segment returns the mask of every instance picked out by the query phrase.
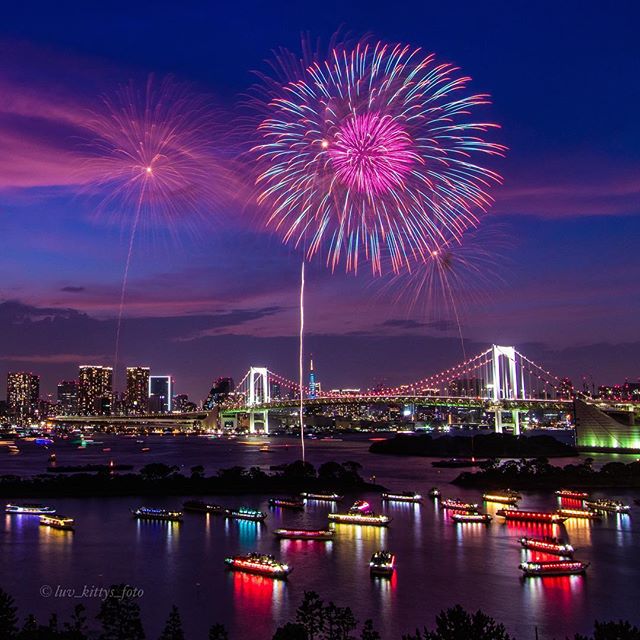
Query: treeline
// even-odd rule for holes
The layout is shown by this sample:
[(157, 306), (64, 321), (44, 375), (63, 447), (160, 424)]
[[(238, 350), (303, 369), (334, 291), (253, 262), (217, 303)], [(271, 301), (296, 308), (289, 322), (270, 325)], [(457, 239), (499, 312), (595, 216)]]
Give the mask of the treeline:
[(466, 487), (489, 488), (540, 489), (558, 489), (563, 487), (580, 488), (633, 488), (640, 487), (640, 460), (631, 463), (611, 462), (604, 465), (599, 469), (594, 468), (592, 458), (586, 458), (578, 464), (569, 464), (562, 467), (551, 464), (545, 456), (530, 460), (523, 459), (501, 462), (496, 459), (488, 460), (481, 465), (481, 472), (463, 472), (454, 480), (454, 484)]
[(568, 457), (577, 455), (577, 449), (546, 435), (534, 436), (516, 436), (509, 434), (492, 433), (472, 436), (440, 436), (399, 434), (392, 438), (373, 443), (369, 448), (370, 452), (382, 454), (439, 457), (474, 457), (478, 458), (493, 457), (536, 457), (541, 456)]
[[(33, 615), (28, 615), (21, 627), (13, 598), (0, 588), (0, 639), (6, 640), (147, 640), (137, 599), (127, 596), (127, 585), (112, 585), (101, 605), (94, 625), (90, 625), (83, 605), (77, 605), (69, 619), (61, 623), (53, 613), (46, 624), (39, 623)], [(305, 592), (294, 619), (277, 629), (271, 640), (382, 640), (370, 619), (360, 625), (349, 607), (340, 607), (331, 602), (327, 604), (314, 592)], [(402, 636), (402, 640), (516, 640), (503, 625), (481, 611), (470, 613), (458, 605), (436, 615), (435, 626)], [(592, 636), (575, 635), (572, 640), (640, 640), (640, 630), (626, 621), (601, 623), (596, 621)], [(177, 606), (172, 606), (158, 640), (186, 640), (181, 616)], [(239, 638), (232, 639), (223, 625), (215, 624), (209, 628), (207, 640), (244, 640)]]
[(266, 494), (282, 492), (297, 493), (304, 491), (318, 491), (383, 490), (380, 486), (366, 483), (360, 475), (361, 465), (356, 462), (326, 462), (317, 469), (308, 462), (296, 461), (268, 473), (257, 467), (246, 468), (238, 466), (219, 470), (215, 475), (206, 477), (202, 465), (191, 467), (189, 476), (181, 473), (178, 467), (159, 463), (146, 464), (139, 473), (120, 474), (102, 470), (96, 473), (44, 474), (25, 478), (13, 475), (0, 475), (0, 497), (67, 497), (149, 495), (201, 495), (253, 493)]

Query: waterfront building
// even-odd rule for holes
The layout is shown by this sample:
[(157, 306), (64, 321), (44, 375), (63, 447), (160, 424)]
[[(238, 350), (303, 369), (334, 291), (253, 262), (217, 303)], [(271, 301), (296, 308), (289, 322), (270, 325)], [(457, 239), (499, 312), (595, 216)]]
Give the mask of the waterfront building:
[(167, 413), (172, 411), (173, 385), (171, 376), (165, 375), (159, 376), (149, 376), (148, 388), (149, 410), (152, 413)]
[(81, 365), (79, 368), (78, 391), (78, 413), (82, 415), (110, 415), (112, 406), (112, 389), (113, 371), (112, 367), (106, 367), (98, 365)]
[(640, 425), (635, 424), (633, 410), (610, 410), (606, 412), (594, 405), (576, 398), (574, 402), (576, 439), (576, 446), (580, 451), (629, 452), (640, 452)]
[(126, 412), (132, 414), (142, 414), (147, 413), (149, 401), (149, 383), (150, 371), (149, 367), (135, 366), (137, 367), (127, 367), (126, 372)]
[(223, 403), (234, 390), (235, 388), (233, 377), (218, 377), (213, 383), (210, 391), (205, 401), (203, 406), (205, 410), (211, 410)]
[(313, 363), (313, 356), (311, 356), (310, 361), (309, 384), (309, 396), (308, 394), (309, 399), (314, 399), (317, 397), (316, 378)]
[(78, 411), (78, 383), (74, 380), (64, 380), (57, 384), (57, 393), (58, 411), (60, 415), (75, 415)]
[(39, 394), (39, 376), (31, 373), (23, 372), (9, 372), (7, 376), (7, 401), (10, 415), (20, 421), (30, 420), (36, 417), (38, 412)]

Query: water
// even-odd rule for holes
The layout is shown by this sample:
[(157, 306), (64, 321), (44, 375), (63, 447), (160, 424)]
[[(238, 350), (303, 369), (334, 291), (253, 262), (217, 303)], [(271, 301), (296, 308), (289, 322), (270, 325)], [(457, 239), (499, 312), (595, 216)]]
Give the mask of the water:
[[(55, 531), (38, 525), (37, 518), (0, 515), (0, 547), (1, 585), (15, 596), (22, 617), (33, 611), (43, 622), (53, 609), (65, 615), (80, 601), (94, 614), (100, 605), (96, 598), (44, 597), (39, 594), (43, 585), (73, 589), (79, 595), (84, 585), (102, 587), (121, 581), (145, 591), (140, 601), (148, 637), (157, 637), (172, 604), (179, 606), (189, 640), (203, 638), (213, 622), (225, 623), (233, 638), (247, 640), (269, 639), (277, 625), (292, 618), (304, 591), (311, 589), (341, 605), (350, 605), (360, 620), (371, 617), (384, 639), (394, 640), (419, 626), (432, 625), (436, 612), (458, 603), (471, 610), (480, 608), (502, 621), (518, 639), (534, 639), (537, 625), (540, 640), (559, 639), (590, 630), (594, 619), (626, 618), (638, 622), (636, 599), (640, 507), (633, 507), (631, 516), (608, 516), (599, 524), (572, 520), (554, 530), (536, 525), (454, 525), (437, 505), (426, 498), (422, 505), (383, 504), (377, 495), (346, 495), (344, 507), (357, 498), (369, 499), (375, 509), (393, 517), (389, 529), (338, 525), (336, 539), (329, 543), (276, 540), (271, 531), (280, 526), (325, 527), (332, 504), (311, 502), (304, 513), (268, 509), (267, 496), (217, 497), (211, 500), (231, 507), (242, 504), (270, 512), (265, 526), (187, 512), (182, 524), (136, 522), (129, 510), (141, 504), (177, 508), (189, 497), (52, 499), (45, 501), (76, 520), (76, 532)], [(117, 461), (138, 466), (150, 461), (177, 462), (186, 469), (202, 462), (209, 471), (226, 466), (267, 466), (296, 458), (295, 441), (272, 440), (270, 452), (260, 452), (260, 444), (190, 437), (120, 438), (100, 436), (104, 443), (79, 450), (68, 442), (54, 445), (59, 464)], [(426, 496), (430, 486), (439, 485), (444, 494), (479, 502), (480, 492), (447, 485), (459, 470), (432, 468), (430, 459), (369, 455), (366, 441), (310, 441), (306, 457), (316, 465), (330, 459), (362, 462), (365, 473), (393, 490), (415, 489)], [(522, 580), (516, 566), (525, 557), (516, 540), (523, 534), (566, 534), (576, 549), (576, 558), (591, 563), (587, 576)], [(223, 570), (223, 557), (255, 550), (276, 554), (295, 568), (287, 583)], [(36, 473), (44, 471), (50, 451), (27, 442), (18, 456), (0, 454), (0, 473)], [(370, 579), (368, 567), (369, 556), (378, 548), (388, 548), (397, 555), (397, 572), (392, 580)], [(525, 492), (522, 508), (556, 509), (557, 501), (550, 494)], [(632, 503), (633, 492), (597, 492), (598, 497), (616, 495)]]

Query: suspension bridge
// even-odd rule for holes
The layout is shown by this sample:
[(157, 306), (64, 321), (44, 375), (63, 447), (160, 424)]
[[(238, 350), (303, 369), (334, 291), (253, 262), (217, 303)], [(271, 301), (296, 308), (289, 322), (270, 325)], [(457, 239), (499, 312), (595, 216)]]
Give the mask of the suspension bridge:
[[(458, 408), (479, 408), (494, 414), (494, 430), (499, 433), (504, 430), (504, 414), (510, 414), (513, 433), (520, 434), (520, 414), (536, 408), (546, 408), (560, 411), (570, 409), (575, 391), (555, 375), (510, 346), (491, 345), (487, 350), (448, 369), (407, 384), (346, 392), (325, 392), (303, 386), (302, 393), (306, 407), (398, 404)], [(234, 394), (221, 409), (223, 417), (241, 413), (249, 414), (249, 428), (251, 432), (269, 431), (269, 411), (297, 407), (300, 396), (300, 386), (298, 382), (286, 378), (264, 367), (252, 366), (239, 383)]]

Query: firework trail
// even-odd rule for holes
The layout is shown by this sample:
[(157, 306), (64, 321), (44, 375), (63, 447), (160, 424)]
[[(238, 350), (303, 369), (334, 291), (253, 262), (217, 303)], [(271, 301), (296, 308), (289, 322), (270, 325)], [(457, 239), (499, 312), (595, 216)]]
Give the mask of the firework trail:
[(491, 205), (490, 187), (501, 180), (497, 173), (480, 162), (479, 158), (504, 155), (505, 146), (485, 139), (485, 134), (498, 126), (471, 118), (471, 111), (490, 102), (487, 94), (470, 94), (467, 89), (470, 78), (460, 75), (457, 68), (409, 46), (360, 43), (352, 48), (335, 46), (326, 60), (296, 66), (281, 56), (279, 76), (292, 75), (287, 82), (264, 81), (263, 117), (257, 129), (261, 139), (252, 150), (258, 162), (258, 201), (268, 213), (266, 223), (281, 235), (284, 242), (303, 247), (307, 259), (325, 251), (327, 265), (333, 270), (343, 261), (347, 271), (356, 271), (361, 260), (369, 261), (375, 275), (389, 269), (396, 273), (428, 258), (432, 252), (461, 238), (467, 229), (478, 225), (480, 215)]
[(87, 153), (82, 170), (88, 177), (87, 193), (98, 200), (98, 213), (119, 215), (130, 224), (128, 248), (123, 274), (117, 323), (114, 363), (114, 387), (119, 354), (121, 328), (129, 273), (136, 236), (141, 224), (161, 226), (174, 230), (184, 226), (192, 214), (204, 216), (216, 210), (232, 189), (231, 174), (225, 161), (220, 160), (219, 147), (214, 146), (221, 138), (214, 112), (207, 100), (192, 93), (188, 87), (169, 78), (158, 83), (151, 75), (144, 86), (138, 87), (131, 83), (122, 87), (111, 96), (103, 96), (101, 109), (90, 114), (87, 126), (91, 134), (86, 146)]

